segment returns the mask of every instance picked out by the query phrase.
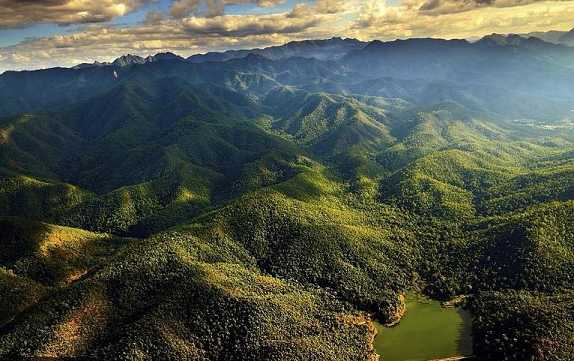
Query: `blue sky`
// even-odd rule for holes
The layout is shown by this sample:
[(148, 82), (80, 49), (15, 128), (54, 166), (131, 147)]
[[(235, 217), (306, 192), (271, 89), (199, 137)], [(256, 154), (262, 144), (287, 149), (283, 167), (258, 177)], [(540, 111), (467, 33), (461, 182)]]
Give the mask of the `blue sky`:
[[(28, 39), (42, 37), (52, 36), (62, 34), (69, 34), (81, 30), (82, 25), (68, 25), (64, 26), (47, 23), (41, 23), (21, 27), (0, 29), (0, 47), (4, 47), (17, 44)], [(109, 22), (110, 25), (119, 26), (133, 26), (143, 21), (149, 11), (159, 11), (168, 13), (173, 0), (160, 0), (145, 5), (135, 11), (120, 17), (116, 17)], [(230, 5), (225, 8), (225, 13), (230, 15), (255, 14), (264, 14), (289, 11), (295, 4), (306, 2), (311, 4), (314, 0), (286, 0), (285, 2), (273, 7), (262, 7), (252, 4)]]

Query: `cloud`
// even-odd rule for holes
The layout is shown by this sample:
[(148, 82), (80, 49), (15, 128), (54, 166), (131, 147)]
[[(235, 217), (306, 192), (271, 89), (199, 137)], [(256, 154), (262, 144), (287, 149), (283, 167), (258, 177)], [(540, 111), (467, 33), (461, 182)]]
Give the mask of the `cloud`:
[(199, 15), (201, 11), (203, 16), (211, 17), (220, 16), (224, 14), (225, 6), (231, 5), (250, 4), (255, 4), (261, 7), (271, 7), (281, 3), (285, 0), (175, 0), (171, 7), (170, 11), (171, 15), (177, 18), (182, 18), (191, 15)]
[(115, 17), (122, 16), (137, 9), (146, 3), (153, 0), (99, 0), (95, 1), (91, 0), (0, 0), (0, 28), (8, 28), (24, 26), (29, 24), (46, 22), (66, 25), (80, 23), (96, 23), (109, 21)]
[[(517, 7), (536, 3), (547, 2), (547, 0), (407, 0), (403, 3), (410, 9), (417, 9), (420, 14), (429, 15), (440, 15), (464, 12), (487, 7), (505, 8), (510, 7)], [(571, 1), (569, 0), (557, 0), (560, 1)]]
[[(413, 4), (421, 4), (433, 0), (417, 1), (406, 1), (397, 6), (390, 6), (377, 0), (366, 0), (360, 8), (358, 17), (347, 31), (348, 35), (364, 39), (390, 39), (416, 37), (467, 38), (478, 37), (493, 33), (527, 33), (535, 31), (562, 30), (572, 29), (574, 14), (574, 2), (568, 1), (538, 1), (516, 0), (470, 1), (464, 0), (456, 1), (459, 5), (458, 11), (442, 9), (443, 13), (438, 13), (438, 8), (432, 6), (445, 6), (430, 3), (429, 9), (421, 9)], [(461, 4), (487, 2), (491, 5), (474, 5), (466, 7)]]
[(308, 16), (310, 14), (336, 14), (345, 12), (352, 8), (352, 1), (344, 0), (317, 0), (312, 4), (304, 3), (296, 4), (291, 11), (290, 16), (295, 18), (300, 17)]
[(116, 26), (88, 25), (80, 32), (37, 39), (31, 39), (10, 47), (0, 48), (0, 71), (10, 69), (28, 69), (60, 65), (71, 66), (84, 62), (102, 61), (110, 61), (119, 56), (129, 53), (144, 56), (165, 51), (172, 51), (184, 56), (207, 51), (276, 45), (295, 40), (329, 36), (331, 27), (325, 27), (326, 22), (332, 20), (333, 15), (310, 14), (304, 17), (290, 18), (288, 13), (258, 15), (226, 15), (209, 18), (201, 17), (193, 17), (181, 19), (159, 18), (153, 16), (137, 26), (123, 27)]
[(201, 18), (197, 17), (184, 19), (182, 23), (186, 32), (197, 35), (209, 35), (242, 37), (265, 34), (283, 34), (298, 33), (318, 25), (321, 20), (317, 17), (311, 16), (298, 18), (294, 19), (284, 15), (272, 15), (266, 16), (244, 15), (242, 16), (220, 16), (213, 18)]
[(155, 24), (159, 23), (166, 18), (163, 12), (159, 11), (148, 11), (144, 20), (144, 24)]

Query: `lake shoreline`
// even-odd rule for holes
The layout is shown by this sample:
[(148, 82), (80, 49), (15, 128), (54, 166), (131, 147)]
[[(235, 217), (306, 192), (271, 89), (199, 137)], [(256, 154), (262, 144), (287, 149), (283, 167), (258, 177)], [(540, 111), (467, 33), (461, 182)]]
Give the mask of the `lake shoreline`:
[(430, 299), (418, 294), (407, 295), (407, 301), (397, 309), (396, 317), (389, 323), (373, 322), (377, 330), (374, 340), (374, 348), (383, 361), (393, 361), (415, 360), (420, 361), (446, 361), (473, 360), (471, 319), (471, 315), (459, 306), (464, 303), (465, 296), (458, 297), (449, 302), (442, 302)]
[(407, 311), (406, 302), (406, 297), (403, 293), (398, 296), (399, 302), (399, 306), (395, 311), (390, 317), (388, 321), (383, 325), (386, 327), (393, 327), (397, 325), (398, 325), (405, 315)]

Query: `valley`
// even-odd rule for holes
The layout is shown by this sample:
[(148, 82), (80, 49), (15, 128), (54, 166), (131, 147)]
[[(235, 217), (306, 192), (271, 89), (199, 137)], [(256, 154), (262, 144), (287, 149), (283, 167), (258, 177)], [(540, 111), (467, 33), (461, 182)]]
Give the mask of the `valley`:
[[(0, 74), (0, 305), (0, 359), (46, 358), (214, 360), (399, 360), (405, 339), (426, 338), (409, 350), (419, 360), (474, 354), (478, 360), (569, 360), (574, 346), (574, 129), (569, 121), (574, 95), (573, 48), (491, 35), (479, 41), (428, 39), (364, 42), (336, 39), (312, 43), (292, 43), (270, 50), (197, 56), (187, 59), (166, 54), (145, 60), (127, 56), (109, 64), (83, 64), (77, 67)], [(381, 329), (372, 350), (370, 322), (392, 323), (403, 306), (401, 295), (418, 292), (434, 301), (408, 304), (406, 317), (393, 329)], [(467, 294), (463, 309), (441, 309), (438, 303)], [(445, 323), (434, 317), (445, 312)], [(460, 344), (451, 341), (460, 333)]]

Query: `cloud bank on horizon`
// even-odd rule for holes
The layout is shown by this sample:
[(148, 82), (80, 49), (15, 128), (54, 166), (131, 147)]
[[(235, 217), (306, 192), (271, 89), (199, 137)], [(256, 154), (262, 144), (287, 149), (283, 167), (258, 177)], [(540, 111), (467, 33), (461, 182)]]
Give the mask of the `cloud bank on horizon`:
[(290, 41), (338, 36), (369, 40), (376, 39), (387, 40), (414, 37), (471, 38), (493, 33), (524, 33), (554, 30), (570, 30), (574, 25), (574, 1), (567, 0), (290, 0), (0, 0), (0, 71), (74, 65), (82, 62), (107, 61), (128, 53), (144, 56), (164, 51), (172, 51), (184, 56), (209, 51), (277, 45)]

